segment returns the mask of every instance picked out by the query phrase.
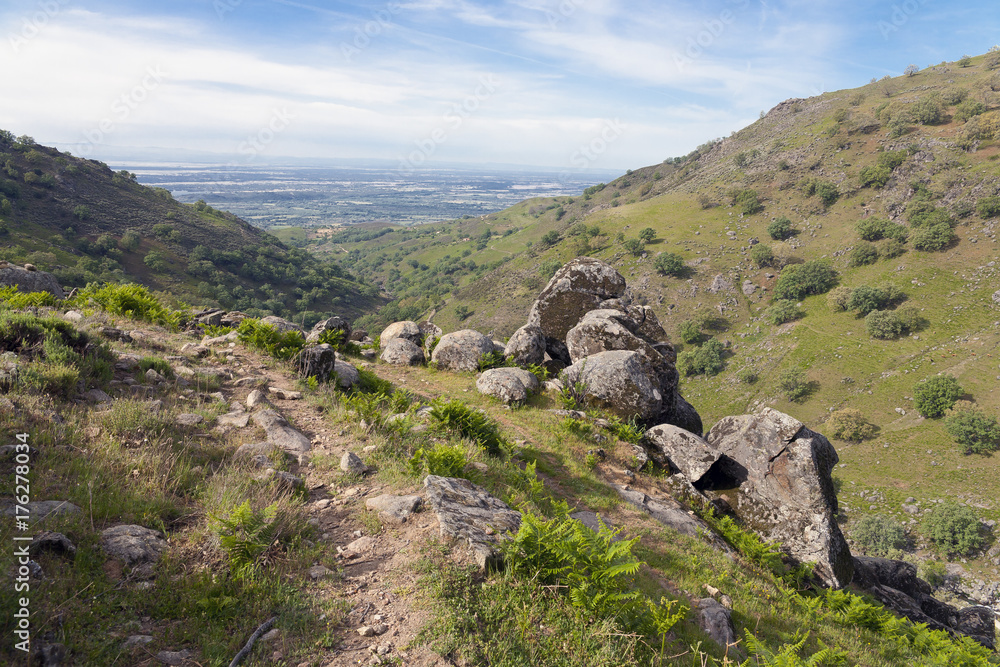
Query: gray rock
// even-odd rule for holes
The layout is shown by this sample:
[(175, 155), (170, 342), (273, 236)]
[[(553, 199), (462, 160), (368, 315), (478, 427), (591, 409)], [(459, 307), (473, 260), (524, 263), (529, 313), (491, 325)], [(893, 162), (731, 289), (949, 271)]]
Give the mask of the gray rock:
[(654, 382), (655, 374), (649, 361), (640, 353), (632, 351), (607, 351), (588, 357), (565, 369), (565, 379), (573, 383), (582, 383), (588, 405), (608, 411), (624, 419), (634, 418), (646, 422), (659, 415), (662, 409), (662, 394)]
[(544, 336), (539, 327), (532, 325), (525, 325), (514, 332), (506, 344), (504, 351), (505, 356), (519, 366), (526, 366), (544, 363), (546, 345)]
[(721, 292), (731, 292), (735, 290), (732, 282), (722, 274), (719, 274), (714, 277), (713, 281), (707, 289), (707, 291), (713, 294), (717, 294)]
[(377, 497), (366, 500), (366, 507), (379, 512), (382, 517), (397, 523), (403, 523), (419, 508), (422, 502), (422, 498), (416, 495), (400, 496), (384, 494)]
[(274, 407), (267, 396), (261, 389), (254, 389), (249, 393), (245, 402), (247, 409), (252, 410), (258, 407)]
[(700, 488), (731, 489), (737, 487), (737, 514), (766, 539), (779, 541), (794, 559), (815, 564), (815, 573), (829, 586), (839, 588), (848, 585), (853, 575), (853, 560), (837, 521), (837, 499), (830, 472), (839, 460), (835, 450), (824, 436), (809, 429), (793, 418), (770, 408), (765, 408), (756, 414), (724, 418), (712, 428), (707, 437), (708, 444), (720, 453), (720, 458), (707, 474), (693, 483)]
[(721, 647), (726, 648), (733, 646), (737, 643), (737, 639), (730, 610), (714, 599), (710, 597), (694, 601), (693, 605), (699, 627), (714, 641)]
[(335, 316), (319, 322), (315, 325), (306, 337), (306, 342), (311, 343), (318, 342), (322, 334), (327, 331), (334, 331), (338, 330), (344, 332), (341, 340), (344, 342), (350, 341), (352, 334), (352, 327), (346, 320), (337, 316)]
[(326, 382), (334, 370), (337, 359), (335, 348), (327, 344), (311, 344), (304, 347), (296, 357), (295, 361), (298, 372), (303, 378), (315, 377), (322, 382)]
[(102, 549), (109, 556), (120, 561), (127, 566), (135, 566), (158, 561), (169, 546), (159, 531), (135, 525), (118, 525), (101, 531), (100, 544)]
[(221, 336), (214, 337), (206, 336), (201, 339), (200, 346), (210, 347), (228, 346), (228, 344), (238, 342), (239, 336), (237, 331), (232, 331)]
[(186, 343), (180, 350), (182, 354), (189, 355), (198, 358), (207, 357), (211, 350), (207, 346), (191, 343)]
[(992, 294), (992, 301), (996, 304), (1000, 305), (1000, 290), (997, 291)]
[(752, 296), (756, 291), (757, 287), (753, 282), (748, 279), (742, 283), (742, 292), (747, 296)]
[(477, 331), (466, 329), (444, 335), (439, 341), (432, 354), (432, 361), (436, 363), (438, 368), (453, 371), (477, 371), (481, 357), (494, 351), (494, 345), (492, 340)]
[(364, 474), (368, 471), (368, 467), (364, 463), (357, 455), (352, 452), (345, 452), (340, 461), (340, 469), (347, 473), (360, 475)]
[(224, 311), (217, 309), (206, 309), (206, 310), (193, 314), (193, 322), (207, 327), (212, 326), (216, 327), (221, 326), (224, 313)]
[(269, 469), (265, 478), (276, 482), (278, 486), (290, 491), (297, 491), (305, 488), (305, 482), (299, 477), (289, 472)]
[(539, 383), (535, 375), (526, 370), (519, 368), (503, 367), (484, 371), (477, 380), (476, 387), (480, 393), (493, 397), (507, 404), (524, 403), (530, 395), (539, 389)]
[(984, 606), (971, 606), (958, 611), (958, 622), (956, 630), (976, 640), (991, 650), (995, 649), (996, 616), (992, 609)]
[(303, 329), (298, 325), (286, 319), (271, 315), (260, 319), (260, 323), (271, 326), (282, 332), (297, 332), (304, 335)]
[(282, 416), (274, 410), (266, 409), (253, 414), (252, 419), (254, 423), (264, 429), (268, 441), (272, 443), (279, 448), (293, 454), (308, 452), (311, 448), (310, 440), (300, 432), (290, 426)]
[(410, 321), (402, 321), (391, 324), (383, 330), (379, 337), (380, 346), (384, 348), (392, 339), (401, 338), (408, 340), (416, 345), (421, 343), (423, 335), (417, 323)]
[(855, 571), (854, 581), (865, 588), (872, 587), (863, 585), (873, 579), (875, 583), (891, 587), (915, 598), (920, 594), (930, 595), (932, 591), (929, 583), (917, 577), (917, 569), (913, 564), (898, 560), (863, 556), (855, 556), (853, 559)]
[(64, 298), (64, 293), (58, 281), (53, 274), (36, 270), (29, 270), (11, 265), (0, 267), (0, 286), (16, 286), (19, 291), (27, 293), (34, 292), (48, 292), (60, 299)]
[(693, 537), (705, 537), (716, 549), (728, 554), (734, 553), (732, 548), (723, 540), (703, 521), (691, 513), (682, 505), (671, 497), (658, 498), (649, 496), (641, 492), (612, 484), (615, 489), (624, 500), (647, 513), (658, 522), (680, 533)]
[(90, 403), (103, 404), (109, 404), (113, 402), (113, 399), (106, 393), (99, 389), (94, 388), (89, 390), (83, 394), (83, 398)]
[(71, 558), (75, 557), (76, 551), (75, 545), (64, 535), (60, 533), (51, 531), (46, 531), (37, 534), (29, 545), (29, 553), (36, 554), (45, 552), (61, 555), (66, 555)]
[(216, 421), (218, 425), (227, 426), (232, 426), (238, 428), (243, 428), (247, 426), (250, 418), (250, 414), (246, 412), (230, 412), (217, 417)]
[(269, 456), (279, 448), (272, 442), (260, 442), (258, 443), (248, 443), (240, 446), (234, 454), (234, 460), (252, 460), (256, 461), (258, 457), (263, 456), (265, 460), (269, 462)]
[(372, 537), (365, 536), (357, 539), (347, 545), (345, 549), (352, 553), (359, 554), (373, 549), (376, 543)]
[(83, 314), (78, 311), (74, 310), (69, 310), (63, 314), (64, 319), (68, 321), (76, 323), (81, 321), (84, 317)]
[(472, 549), (477, 562), (483, 569), (498, 565), (498, 556), (495, 545), (502, 534), (516, 532), (520, 526), (522, 515), (468, 480), (435, 476), (425, 478), (424, 483), (429, 502), (439, 521), (441, 534), (467, 542)]
[(301, 400), (303, 396), (302, 392), (285, 389), (277, 387), (268, 387), (269, 394), (273, 395), (280, 400)]
[[(62, 501), (50, 500), (48, 501), (33, 501), (22, 506), (29, 511), (27, 517), (30, 521), (39, 521), (50, 516), (57, 516), (63, 514), (70, 514), (80, 512), (81, 508), (67, 501)], [(13, 501), (7, 500), (0, 500), (0, 513), (8, 516), (25, 518), (25, 515), (17, 513), (16, 505)]]
[(146, 372), (144, 376), (147, 383), (154, 384), (161, 384), (167, 381), (165, 377), (154, 369), (150, 367)]
[(175, 421), (178, 425), (186, 427), (192, 427), (204, 422), (204, 417), (200, 415), (192, 413), (183, 413), (178, 415)]
[(413, 366), (423, 364), (425, 360), (425, 356), (423, 351), (416, 343), (404, 338), (393, 338), (387, 344), (383, 342), (383, 349), (380, 359), (385, 362), (393, 365), (404, 366)]
[(625, 317), (621, 311), (609, 309), (600, 309), (588, 312), (580, 320), (566, 335), (566, 345), (572, 362), (576, 363), (589, 356), (612, 350), (630, 350), (640, 352), (651, 364), (661, 361), (662, 357), (649, 343), (632, 333), (622, 321)]
[(649, 429), (645, 434), (645, 440), (649, 443), (652, 458), (663, 467), (669, 465), (683, 473), (689, 479), (700, 480), (717, 461), (721, 454), (700, 437), (679, 427), (669, 424), (663, 424)]
[(308, 574), (311, 579), (316, 580), (327, 578), (333, 575), (335, 573), (324, 566), (318, 565), (312, 567), (308, 570)]
[(564, 342), (567, 332), (574, 327), (584, 314), (599, 307), (603, 301), (620, 297), (625, 293), (626, 281), (613, 267), (595, 258), (582, 257), (571, 260), (557, 271), (533, 304), (528, 317), (528, 325), (538, 327), (545, 338), (547, 352), (553, 358), (568, 363), (569, 359)]
[(146, 646), (154, 640), (153, 636), (147, 635), (133, 635), (128, 637), (121, 647), (124, 651), (136, 646)]
[(155, 659), (162, 663), (174, 667), (182, 667), (187, 664), (189, 658), (193, 655), (191, 651), (185, 649), (181, 651), (162, 651), (156, 654)]

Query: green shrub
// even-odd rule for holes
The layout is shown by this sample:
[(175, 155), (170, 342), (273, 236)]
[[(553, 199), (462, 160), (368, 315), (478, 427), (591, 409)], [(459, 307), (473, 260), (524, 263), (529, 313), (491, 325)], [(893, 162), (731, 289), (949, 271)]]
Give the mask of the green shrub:
[(835, 286), (838, 278), (837, 272), (827, 264), (819, 260), (812, 260), (801, 264), (788, 266), (783, 269), (775, 287), (775, 297), (779, 299), (787, 299), (798, 301), (808, 295), (825, 293)]
[(857, 442), (874, 437), (877, 430), (875, 426), (867, 422), (859, 410), (851, 408), (845, 408), (831, 413), (827, 423), (832, 437), (841, 440)]
[(304, 346), (305, 340), (301, 333), (295, 330), (283, 331), (274, 326), (253, 318), (245, 318), (239, 325), (237, 329), (238, 339), (249, 347), (258, 350), (278, 359), (288, 360), (296, 356)]
[(946, 222), (939, 223), (918, 229), (913, 235), (913, 245), (915, 249), (928, 252), (938, 251), (947, 247), (956, 239), (955, 235), (950, 224)]
[(722, 355), (725, 349), (724, 345), (715, 338), (711, 338), (702, 345), (694, 350), (685, 351), (678, 357), (678, 369), (686, 375), (695, 375), (704, 374), (710, 376), (716, 375), (723, 370), (724, 366)]
[(990, 196), (980, 198), (976, 203), (976, 211), (979, 216), (986, 219), (995, 217), (1000, 214), (1000, 196)]
[(84, 304), (91, 299), (111, 314), (174, 328), (179, 325), (181, 314), (164, 306), (158, 298), (152, 295), (146, 287), (134, 284), (117, 285), (109, 283), (101, 285), (90, 283), (78, 293), (77, 299)]
[(21, 370), (19, 381), (27, 390), (65, 399), (69, 398), (76, 389), (80, 376), (79, 369), (71, 365), (61, 363), (39, 362), (31, 363)]
[(695, 320), (684, 320), (679, 326), (679, 334), (682, 341), (688, 344), (696, 344), (701, 341), (702, 335), (701, 328), (699, 322)]
[(779, 325), (797, 319), (804, 314), (798, 307), (794, 301), (788, 300), (778, 300), (770, 307), (763, 314), (764, 319), (774, 325)]
[(930, 560), (926, 561), (922, 561), (918, 569), (918, 574), (934, 588), (938, 588), (945, 583), (947, 572), (945, 564), (939, 561)]
[(662, 254), (658, 255), (654, 262), (655, 269), (662, 275), (667, 275), (675, 277), (683, 275), (686, 270), (686, 266), (682, 257), (675, 253), (665, 252)]
[(983, 103), (976, 100), (967, 100), (960, 103), (957, 107), (953, 117), (955, 121), (963, 123), (967, 121), (971, 118), (985, 113), (987, 109)]
[(636, 238), (632, 239), (628, 239), (623, 242), (623, 246), (628, 252), (634, 256), (640, 256), (644, 251), (644, 243), (639, 239)]
[(411, 473), (418, 476), (429, 475), (435, 475), (445, 477), (466, 477), (464, 470), (467, 463), (466, 455), (464, 449), (460, 447), (437, 443), (432, 447), (418, 448), (408, 462)]
[(430, 416), (441, 427), (473, 441), (493, 456), (501, 456), (510, 445), (500, 431), (499, 425), (482, 412), (471, 408), (457, 399), (445, 402), (442, 398), (432, 404)]
[(4, 286), (0, 288), (0, 308), (8, 308), (14, 310), (21, 310), (31, 307), (53, 307), (58, 305), (59, 299), (49, 292), (32, 292), (28, 293), (19, 291), (18, 286)]
[(646, 429), (636, 421), (635, 417), (625, 420), (616, 415), (613, 415), (608, 418), (608, 428), (619, 440), (636, 444), (640, 442), (644, 435)]
[(783, 240), (793, 235), (792, 224), (789, 218), (783, 216), (777, 218), (768, 225), (767, 232), (772, 239), (777, 240)]
[(865, 318), (865, 324), (866, 332), (873, 338), (887, 340), (897, 338), (907, 331), (903, 323), (894, 311), (871, 310)]
[(863, 285), (852, 290), (846, 305), (847, 309), (858, 311), (859, 315), (865, 316), (875, 310), (884, 309), (903, 299), (905, 295), (896, 287), (889, 285), (874, 287)]
[(820, 199), (825, 208), (831, 206), (839, 199), (840, 193), (836, 185), (828, 182), (821, 182), (816, 184), (815, 193)]
[(506, 357), (503, 351), (497, 350), (481, 355), (477, 363), (477, 367), (479, 372), (495, 368), (513, 366), (517, 365)]
[(638, 232), (638, 237), (642, 242), (647, 244), (652, 242), (656, 238), (656, 234), (655, 230), (650, 227), (646, 227)]
[(810, 392), (809, 382), (807, 382), (805, 373), (801, 369), (793, 368), (788, 368), (779, 375), (778, 388), (788, 401), (797, 402), (804, 400)]
[(889, 517), (881, 514), (873, 514), (862, 517), (851, 532), (851, 537), (866, 555), (887, 558), (898, 557), (900, 550), (906, 546), (906, 532), (896, 521)]
[(958, 382), (956, 378), (950, 375), (937, 375), (918, 384), (914, 391), (915, 407), (922, 416), (932, 418), (942, 417), (946, 411), (954, 406), (955, 402), (964, 394), (964, 390)]
[(744, 189), (735, 192), (732, 197), (732, 203), (745, 215), (751, 215), (760, 212), (764, 207), (760, 201), (757, 191), (750, 189)]
[(872, 243), (861, 241), (851, 252), (848, 262), (848, 266), (855, 267), (872, 264), (878, 261), (879, 257), (879, 253), (877, 247)]
[(945, 427), (948, 432), (960, 445), (964, 454), (989, 454), (1000, 448), (1000, 426), (996, 418), (985, 414), (976, 408), (956, 412), (945, 419)]
[(842, 312), (848, 310), (850, 300), (853, 294), (853, 290), (845, 286), (838, 286), (828, 293), (827, 299), (830, 309), (834, 312)]
[(905, 242), (908, 233), (905, 227), (896, 224), (886, 219), (871, 217), (856, 222), (855, 228), (859, 236), (866, 241), (875, 241), (887, 238), (895, 238)]
[(226, 555), (230, 570), (237, 579), (248, 581), (256, 580), (261, 569), (263, 557), (270, 548), (278, 534), (277, 505), (273, 504), (258, 512), (251, 508), (250, 501), (246, 500), (224, 517), (212, 516), (214, 525), (213, 530), (219, 538), (220, 547)]
[(922, 532), (944, 553), (950, 556), (967, 556), (983, 545), (983, 539), (980, 533), (980, 522), (974, 511), (970, 508), (952, 501), (948, 501), (936, 505), (924, 518), (921, 525)]
[(897, 258), (906, 252), (905, 241), (898, 238), (888, 238), (881, 246), (879, 252), (881, 256), (887, 259)]
[(162, 433), (166, 426), (164, 421), (158, 413), (151, 412), (147, 402), (134, 399), (120, 399), (115, 401), (109, 411), (102, 413), (101, 423), (108, 433), (114, 436), (130, 436), (138, 434), (155, 435)]
[(911, 106), (911, 111), (916, 121), (925, 125), (930, 125), (940, 123), (944, 116), (944, 108), (941, 100), (939, 96), (935, 94), (931, 94), (919, 100)]
[(775, 265), (775, 257), (771, 246), (759, 243), (753, 246), (750, 251), (750, 260), (759, 268), (770, 267)]

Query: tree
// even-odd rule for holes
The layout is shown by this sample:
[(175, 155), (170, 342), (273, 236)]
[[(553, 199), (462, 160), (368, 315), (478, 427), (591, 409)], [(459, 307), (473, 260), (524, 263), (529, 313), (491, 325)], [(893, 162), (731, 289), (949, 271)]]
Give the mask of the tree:
[(879, 257), (879, 253), (877, 247), (873, 244), (867, 241), (863, 241), (858, 243), (852, 251), (848, 261), (848, 266), (855, 267), (872, 264), (878, 261)]
[(638, 232), (638, 238), (645, 243), (650, 243), (654, 240), (656, 236), (656, 232), (650, 227), (646, 227)]
[(792, 236), (792, 222), (786, 217), (783, 216), (776, 219), (769, 224), (767, 228), (767, 232), (772, 239), (777, 240), (783, 240)]
[(950, 245), (955, 240), (955, 235), (949, 222), (939, 222), (928, 226), (919, 228), (913, 235), (913, 245), (915, 249), (927, 252), (938, 251)]
[(956, 62), (958, 66), (963, 68), (968, 67), (972, 64), (972, 59), (969, 55), (965, 54)]
[(645, 244), (639, 239), (628, 239), (623, 242), (623, 247), (634, 256), (638, 256), (643, 253)]
[(803, 314), (794, 301), (788, 300), (778, 300), (770, 307), (763, 314), (764, 319), (772, 324), (779, 325), (799, 318)]
[(783, 269), (775, 287), (775, 297), (779, 299), (789, 299), (797, 301), (808, 295), (825, 293), (834, 287), (838, 278), (837, 272), (830, 266), (819, 260), (812, 260), (798, 265), (790, 265)]
[(558, 232), (553, 230), (546, 233), (540, 240), (540, 245), (546, 246), (551, 246), (555, 244), (559, 241), (560, 236)]
[(455, 314), (459, 321), (463, 321), (473, 315), (474, 311), (469, 310), (468, 307), (463, 304), (461, 304), (455, 307)]
[(842, 312), (847, 310), (853, 293), (852, 289), (845, 286), (838, 286), (828, 293), (827, 300), (828, 304), (833, 312)]
[(741, 212), (745, 215), (751, 215), (763, 210), (763, 206), (760, 202), (758, 192), (752, 189), (743, 189), (735, 192), (732, 196), (732, 201), (734, 205), (740, 208)]
[(950, 556), (954, 555), (965, 556), (982, 546), (983, 540), (979, 532), (980, 521), (972, 509), (951, 500), (936, 505), (924, 519), (921, 526), (924, 533), (936, 546)]
[(683, 275), (686, 270), (686, 266), (681, 255), (674, 253), (666, 252), (657, 256), (654, 266), (661, 275), (667, 275), (677, 277)]
[(85, 220), (89, 217), (91, 212), (89, 207), (85, 205), (77, 205), (73, 210), (73, 214), (81, 221)]
[(699, 322), (692, 320), (684, 320), (679, 327), (679, 332), (681, 340), (685, 343), (690, 344), (697, 344), (701, 339), (702, 334)]
[(715, 338), (711, 338), (698, 348), (682, 353), (678, 359), (678, 368), (687, 375), (693, 375), (704, 374), (710, 376), (718, 374), (725, 367), (721, 356), (725, 349), (723, 344)]
[(139, 246), (141, 242), (141, 237), (137, 231), (133, 230), (127, 230), (122, 236), (119, 241), (119, 245), (123, 250), (132, 251), (136, 250)]
[(905, 69), (903, 73), (906, 77), (911, 77), (917, 74), (919, 70), (918, 66), (914, 64), (909, 64)]
[(903, 299), (905, 295), (896, 287), (889, 285), (881, 287), (874, 287), (863, 285), (853, 289), (847, 302), (847, 310), (857, 310), (862, 317), (875, 310), (884, 309), (890, 305)]
[(1000, 448), (1000, 425), (995, 417), (988, 416), (978, 409), (973, 408), (957, 412), (945, 418), (945, 427), (949, 434), (961, 445), (963, 454), (980, 454), (987, 455)]
[(850, 534), (854, 541), (866, 555), (877, 557), (894, 557), (906, 545), (906, 532), (894, 519), (881, 514), (867, 515), (860, 519)]
[(865, 325), (867, 333), (873, 338), (889, 340), (897, 338), (905, 332), (905, 328), (896, 313), (892, 311), (871, 310), (865, 318)]
[(144, 264), (151, 269), (155, 271), (165, 271), (168, 267), (164, 254), (158, 251), (152, 250), (147, 253), (143, 260)]
[(954, 121), (964, 123), (971, 118), (982, 114), (986, 112), (986, 106), (981, 102), (974, 100), (966, 100), (958, 105), (954, 117)]
[(876, 432), (876, 427), (868, 422), (859, 410), (851, 408), (845, 408), (831, 413), (827, 423), (833, 437), (840, 440), (857, 442), (873, 437)]
[(948, 409), (952, 408), (957, 400), (964, 394), (964, 390), (958, 382), (956, 378), (950, 375), (938, 375), (921, 382), (916, 386), (914, 395), (916, 408), (923, 417), (936, 418), (943, 416)]
[(774, 266), (775, 258), (772, 248), (764, 244), (758, 243), (753, 246), (750, 251), (750, 258), (757, 267), (761, 268)]
[(809, 385), (803, 370), (796, 368), (789, 368), (781, 373), (779, 377), (778, 388), (783, 393), (787, 400), (794, 402), (798, 402), (804, 399), (809, 393)]

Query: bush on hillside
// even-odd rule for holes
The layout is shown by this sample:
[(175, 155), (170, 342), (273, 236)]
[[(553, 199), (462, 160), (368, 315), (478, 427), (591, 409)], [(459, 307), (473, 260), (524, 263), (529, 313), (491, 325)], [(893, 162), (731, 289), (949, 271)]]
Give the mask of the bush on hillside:
[(919, 100), (911, 106), (911, 111), (916, 122), (926, 125), (931, 125), (940, 123), (944, 117), (944, 108), (940, 96), (935, 94), (931, 94)]
[(683, 259), (680, 255), (675, 253), (666, 252), (656, 257), (654, 264), (655, 269), (662, 275), (666, 275), (676, 277), (682, 276), (686, 271), (686, 267)]
[(1000, 448), (1000, 425), (995, 417), (989, 416), (976, 408), (973, 408), (956, 412), (945, 419), (945, 428), (961, 447), (963, 454), (978, 454), (987, 455)]
[(859, 410), (851, 408), (846, 408), (832, 412), (827, 423), (832, 437), (841, 440), (856, 442), (873, 437), (877, 430), (875, 426), (867, 421)]
[(751, 249), (750, 254), (750, 258), (758, 268), (770, 267), (775, 265), (775, 256), (771, 247), (765, 244), (757, 243)]
[(838, 286), (829, 292), (827, 298), (828, 305), (833, 312), (842, 312), (848, 310), (849, 304), (854, 291), (850, 288), (845, 286)]
[(906, 532), (897, 522), (890, 517), (880, 514), (874, 514), (862, 517), (850, 533), (851, 537), (866, 555), (875, 557), (888, 558), (898, 558), (902, 549), (906, 546)]
[(776, 219), (769, 224), (767, 228), (767, 232), (772, 239), (777, 240), (783, 240), (789, 238), (793, 234), (791, 220), (783, 216)]
[(777, 301), (764, 312), (763, 316), (765, 320), (774, 325), (779, 325), (799, 318), (803, 315), (803, 311), (798, 308), (795, 301), (782, 299)]
[(915, 407), (923, 417), (936, 418), (943, 416), (947, 410), (953, 407), (958, 399), (964, 394), (964, 390), (958, 382), (956, 378), (950, 375), (937, 375), (918, 384), (914, 391)]
[(825, 293), (834, 287), (838, 278), (837, 272), (827, 264), (818, 260), (813, 260), (797, 265), (786, 266), (782, 271), (775, 287), (775, 297), (779, 299), (788, 299), (797, 301), (809, 295)]
[(865, 325), (866, 331), (872, 338), (888, 340), (897, 338), (906, 332), (906, 328), (903, 324), (898, 315), (893, 311), (872, 310), (865, 318)]
[(913, 236), (913, 246), (918, 250), (929, 252), (938, 251), (950, 245), (956, 238), (950, 224), (946, 222), (942, 222), (936, 224), (918, 229)]
[(723, 370), (724, 364), (722, 357), (725, 348), (723, 344), (715, 338), (711, 338), (698, 348), (683, 352), (678, 359), (678, 369), (686, 375), (695, 375), (704, 374), (710, 376), (714, 376)]
[(847, 309), (858, 311), (859, 316), (865, 316), (876, 310), (883, 310), (905, 298), (904, 294), (895, 286), (889, 285), (874, 287), (862, 285), (852, 290), (846, 304)]
[(760, 201), (757, 191), (750, 189), (743, 189), (733, 193), (731, 197), (732, 203), (745, 215), (751, 215), (761, 211), (764, 207)]
[(887, 238), (895, 238), (905, 242), (908, 233), (905, 227), (882, 218), (870, 217), (857, 222), (855, 228), (860, 238), (866, 241), (875, 241)]
[(857, 267), (872, 264), (878, 261), (879, 257), (879, 253), (877, 247), (873, 244), (862, 240), (852, 251), (848, 261), (848, 266), (853, 267)]
[(1000, 196), (990, 196), (980, 198), (976, 203), (976, 211), (979, 216), (986, 219), (995, 217), (1000, 214)]
[(797, 402), (804, 400), (808, 395), (810, 391), (809, 383), (807, 382), (805, 373), (801, 369), (795, 368), (789, 368), (780, 374), (778, 384), (778, 388), (783, 394), (788, 401)]
[(970, 508), (952, 501), (946, 501), (945, 503), (937, 504), (924, 519), (921, 526), (923, 532), (941, 551), (950, 556), (966, 556), (982, 546), (984, 540), (980, 534), (980, 522), (974, 511)]
[(958, 105), (955, 113), (953, 117), (956, 122), (964, 123), (973, 117), (985, 113), (987, 109), (983, 103), (976, 100), (966, 100)]
[(656, 235), (655, 230), (647, 226), (638, 233), (638, 238), (644, 243), (651, 243), (655, 239)]

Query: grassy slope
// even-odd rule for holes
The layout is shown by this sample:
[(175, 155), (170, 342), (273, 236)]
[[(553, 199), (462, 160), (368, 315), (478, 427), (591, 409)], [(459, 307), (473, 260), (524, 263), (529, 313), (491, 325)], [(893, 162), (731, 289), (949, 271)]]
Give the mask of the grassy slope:
[[(998, 146), (988, 139), (968, 153), (953, 144), (963, 129), (949, 106), (942, 124), (913, 126), (901, 138), (888, 138), (884, 127), (868, 134), (858, 131), (884, 102), (907, 107), (927, 95), (965, 88), (971, 98), (997, 108), (983, 56), (966, 69), (947, 64), (904, 77), (779, 105), (758, 122), (722, 141), (701, 157), (678, 167), (666, 164), (637, 169), (591, 197), (534, 200), (493, 215), (431, 226), (436, 236), (399, 243), (399, 232), (365, 243), (341, 244), (344, 250), (359, 250), (359, 260), (349, 265), (363, 275), (385, 281), (390, 267), (406, 275), (421, 275), (406, 263), (412, 258), (431, 266), (446, 253), (458, 258), (466, 249), (479, 265), (505, 255), (510, 261), (480, 277), (467, 273), (455, 290), (438, 299), (435, 321), (447, 331), (468, 326), (506, 336), (522, 324), (541, 281), (536, 274), (545, 262), (564, 262), (580, 251), (566, 231), (575, 223), (601, 226), (595, 255), (616, 265), (639, 297), (648, 300), (669, 332), (700, 311), (721, 312), (728, 325), (718, 336), (732, 344), (726, 370), (716, 377), (684, 378), (682, 390), (710, 425), (720, 418), (769, 403), (820, 430), (831, 409), (856, 408), (881, 429), (877, 439), (860, 444), (837, 442), (842, 461), (835, 474), (844, 485), (850, 521), (871, 510), (848, 494), (879, 489), (887, 499), (875, 509), (909, 522), (898, 503), (910, 496), (922, 501), (956, 496), (977, 506), (983, 519), (1000, 519), (997, 457), (963, 457), (938, 421), (921, 419), (912, 407), (913, 387), (919, 381), (937, 373), (953, 373), (979, 405), (989, 413), (1000, 414), (1000, 398), (996, 391), (1000, 314), (989, 296), (999, 287), (994, 222), (971, 214), (957, 219), (957, 243), (937, 253), (915, 251), (865, 267), (849, 268), (847, 254), (859, 240), (853, 225), (864, 216), (899, 217), (914, 192), (910, 184), (919, 181), (939, 197), (935, 204), (956, 213), (1000, 189)], [(776, 254), (796, 261), (825, 258), (840, 272), (842, 286), (890, 283), (903, 290), (929, 324), (915, 335), (892, 341), (871, 340), (854, 314), (832, 312), (823, 295), (804, 299), (805, 318), (777, 327), (759, 319), (770, 300), (765, 293), (747, 297), (739, 289), (744, 279), (771, 290), (777, 269), (756, 269), (748, 258), (750, 236), (772, 245)], [(913, 151), (882, 190), (858, 187), (859, 171), (875, 162), (879, 149)], [(802, 368), (816, 388), (807, 401), (796, 405), (783, 399), (775, 384), (783, 369)], [(679, 252), (694, 270), (687, 279), (661, 277), (652, 268), (653, 259), (661, 251)], [(743, 217), (724, 194), (733, 187), (755, 188), (766, 206), (762, 213)], [(645, 258), (629, 256), (613, 239), (619, 231), (630, 238), (647, 225), (657, 232)], [(797, 186), (806, 177), (837, 184), (841, 198), (828, 209)], [(777, 216), (788, 216), (799, 233), (785, 242), (771, 242), (765, 228)], [(519, 230), (508, 236), (494, 236), (485, 251), (475, 251), (476, 238), (485, 230)], [(556, 246), (539, 252), (538, 240), (552, 229), (563, 234)], [(721, 273), (736, 289), (714, 295), (706, 290)], [(747, 366), (757, 369), (760, 379), (752, 385), (741, 384), (736, 375)], [(475, 312), (462, 323), (454, 315), (456, 304)], [(995, 567), (980, 561), (969, 566), (991, 576)], [(566, 209), (561, 221), (550, 207), (557, 203)], [(370, 259), (384, 253), (386, 261), (375, 269)], [(738, 168), (737, 155), (750, 157)], [(703, 208), (700, 199), (719, 205)]]

